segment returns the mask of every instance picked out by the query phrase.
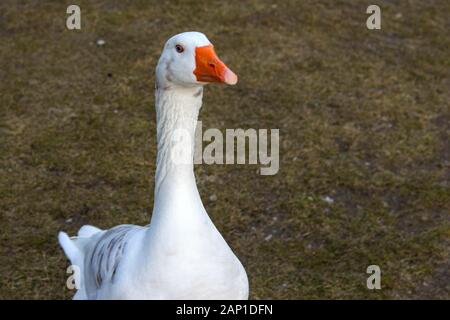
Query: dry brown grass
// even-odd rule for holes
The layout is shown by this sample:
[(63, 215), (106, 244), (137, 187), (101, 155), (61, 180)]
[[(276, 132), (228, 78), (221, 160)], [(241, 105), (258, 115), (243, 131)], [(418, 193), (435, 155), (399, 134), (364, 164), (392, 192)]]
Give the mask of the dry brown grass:
[[(211, 218), (248, 269), (252, 299), (371, 298), (450, 298), (449, 276), (449, 135), (450, 39), (448, 35), (450, 6), (448, 1), (378, 1), (382, 9), (382, 31), (368, 31), (365, 26), (367, 1), (207, 1), (77, 1), (82, 9), (82, 31), (69, 31), (65, 28), (66, 2), (1, 0), (0, 4), (0, 298), (63, 299), (73, 295), (65, 286), (67, 262), (55, 238), (60, 229), (73, 234), (85, 222), (105, 228), (124, 223), (147, 224), (151, 215), (155, 161), (155, 123), (152, 73), (164, 42), (172, 34), (194, 29), (206, 33), (215, 45), (220, 56), (241, 78), (236, 88), (208, 86), (201, 117), (205, 127), (230, 128), (281, 128), (280, 172), (274, 176), (257, 176), (255, 166), (196, 166), (198, 185)], [(382, 291), (366, 290), (366, 267), (372, 263), (382, 266)], [(99, 37), (107, 41), (103, 48), (94, 44)], [(331, 205), (321, 199), (327, 195), (335, 199)], [(216, 193), (217, 201), (209, 201), (207, 194)]]

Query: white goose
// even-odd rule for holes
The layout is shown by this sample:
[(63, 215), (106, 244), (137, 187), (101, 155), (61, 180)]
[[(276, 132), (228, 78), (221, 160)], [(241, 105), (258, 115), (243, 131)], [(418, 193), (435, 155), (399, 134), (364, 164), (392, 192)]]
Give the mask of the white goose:
[[(216, 55), (212, 45), (204, 34), (196, 32), (185, 32), (172, 37), (166, 43), (156, 69), (156, 101), (158, 149), (155, 185), (155, 200), (151, 224), (147, 226), (120, 225), (105, 231), (91, 226), (83, 226), (76, 237), (69, 238), (65, 232), (59, 232), (59, 242), (72, 264), (80, 268), (79, 288), (73, 299), (248, 299), (248, 280), (244, 268), (213, 224), (204, 208), (197, 189), (193, 168), (194, 135), (198, 114), (202, 103), (203, 87), (207, 82), (219, 82), (233, 85), (237, 83), (237, 77)], [(173, 136), (181, 130), (189, 135), (181, 146)], [(189, 156), (187, 161), (174, 161), (180, 153)]]

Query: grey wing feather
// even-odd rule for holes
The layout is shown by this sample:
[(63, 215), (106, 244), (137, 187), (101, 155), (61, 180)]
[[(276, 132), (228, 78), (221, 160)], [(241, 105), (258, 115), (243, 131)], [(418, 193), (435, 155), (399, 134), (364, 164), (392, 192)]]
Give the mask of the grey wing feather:
[(102, 234), (94, 246), (93, 249), (86, 258), (87, 269), (85, 274), (88, 278), (88, 283), (92, 284), (95, 283), (95, 289), (99, 289), (105, 281), (114, 282), (114, 278), (118, 267), (126, 251), (127, 242), (132, 234), (144, 227), (130, 225), (120, 225), (108, 230)]

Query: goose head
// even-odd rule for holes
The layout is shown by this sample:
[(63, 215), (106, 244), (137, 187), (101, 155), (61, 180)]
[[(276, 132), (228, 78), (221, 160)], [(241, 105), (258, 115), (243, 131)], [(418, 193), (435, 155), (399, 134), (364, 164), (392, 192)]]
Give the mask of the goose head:
[(213, 82), (233, 85), (237, 83), (237, 75), (227, 67), (218, 57), (212, 44), (204, 34), (199, 32), (184, 32), (171, 37), (166, 43), (156, 69), (156, 82), (157, 88), (168, 89), (174, 87), (197, 87)]

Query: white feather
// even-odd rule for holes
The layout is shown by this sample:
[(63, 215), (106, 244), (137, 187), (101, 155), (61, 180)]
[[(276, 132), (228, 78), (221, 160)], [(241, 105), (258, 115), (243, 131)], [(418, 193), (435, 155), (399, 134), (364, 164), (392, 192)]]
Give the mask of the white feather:
[[(248, 282), (245, 270), (210, 219), (204, 208), (197, 189), (193, 168), (194, 134), (198, 115), (202, 102), (202, 95), (198, 92), (202, 87), (192, 75), (195, 65), (194, 53), (196, 47), (211, 44), (204, 34), (191, 32), (178, 35), (169, 39), (158, 64), (156, 99), (158, 147), (157, 168), (155, 180), (155, 200), (151, 224), (144, 227), (128, 225), (121, 225), (108, 230), (102, 230), (92, 226), (83, 226), (78, 233), (78, 237), (69, 238), (66, 233), (60, 232), (59, 241), (65, 253), (72, 263), (79, 266), (81, 270), (81, 287), (75, 295), (74, 299), (248, 299)], [(173, 133), (181, 129), (191, 137), (190, 142), (176, 145), (173, 139)], [(186, 57), (178, 59), (173, 50), (175, 43), (182, 43), (185, 49)], [(173, 157), (175, 151), (189, 154), (187, 162), (177, 163)]]

